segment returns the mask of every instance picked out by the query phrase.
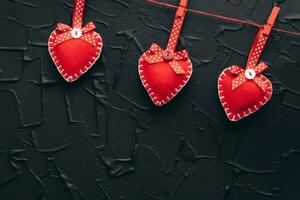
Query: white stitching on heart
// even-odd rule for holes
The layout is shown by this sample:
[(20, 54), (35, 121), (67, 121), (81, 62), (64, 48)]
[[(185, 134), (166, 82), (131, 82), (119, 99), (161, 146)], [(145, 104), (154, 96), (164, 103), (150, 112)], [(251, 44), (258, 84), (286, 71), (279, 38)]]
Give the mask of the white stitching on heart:
[(169, 95), (167, 95), (166, 99), (161, 99), (163, 100), (158, 99), (158, 98), (154, 92), (151, 92), (152, 89), (147, 87), (149, 85), (143, 73), (143, 66), (142, 62), (146, 59), (144, 59), (149, 53), (149, 51), (148, 51), (144, 53), (139, 60), (139, 64), (138, 69), (140, 78), (143, 85), (147, 91), (153, 103), (157, 106), (162, 106), (166, 104), (174, 98), (182, 89), (187, 83), (191, 77), (193, 70), (192, 63), (189, 58), (188, 61), (190, 65), (188, 66), (189, 70), (187, 71), (191, 74), (190, 75), (186, 75), (182, 82), (182, 84), (178, 84), (180, 85), (172, 91), (171, 91)]
[[(218, 81), (218, 95), (221, 103), (229, 120), (232, 121), (238, 121), (248, 116), (257, 111), (269, 101), (273, 93), (273, 88), (271, 83), (267, 89), (268, 91), (265, 93), (270, 94), (270, 98), (269, 99), (265, 96), (263, 96), (263, 100), (265, 101), (261, 101), (260, 100), (259, 105), (254, 105), (254, 110), (251, 110), (251, 108), (247, 108), (246, 111), (242, 111), (242, 113), (238, 113), (236, 115), (231, 112), (229, 107), (227, 106), (228, 102), (226, 102), (225, 96), (222, 94), (224, 93), (223, 88), (223, 81), (224, 81), (223, 77), (228, 75), (225, 74), (228, 73), (226, 72), (231, 73), (230, 70), (230, 68), (226, 68), (220, 75)], [(267, 78), (263, 76), (266, 84), (269, 82)], [(245, 116), (243, 118), (241, 115), (242, 114)]]
[(93, 56), (89, 62), (89, 66), (84, 66), (85, 70), (84, 71), (80, 70), (80, 74), (79, 75), (75, 73), (76, 74), (71, 74), (71, 75), (67, 73), (63, 73), (64, 71), (65, 70), (60, 68), (63, 66), (60, 65), (58, 60), (55, 58), (57, 58), (56, 53), (53, 46), (54, 42), (52, 41), (55, 40), (57, 35), (56, 31), (53, 31), (50, 36), (49, 38), (48, 45), (48, 50), (50, 54), (52, 59), (56, 66), (59, 72), (67, 82), (72, 82), (76, 80), (82, 75), (88, 71), (96, 62), (99, 58), (102, 52), (103, 42), (101, 37), (98, 33), (94, 32), (94, 36), (98, 37), (95, 39), (101, 41), (97, 43), (100, 47), (97, 47), (98, 51), (95, 52), (95, 56)]

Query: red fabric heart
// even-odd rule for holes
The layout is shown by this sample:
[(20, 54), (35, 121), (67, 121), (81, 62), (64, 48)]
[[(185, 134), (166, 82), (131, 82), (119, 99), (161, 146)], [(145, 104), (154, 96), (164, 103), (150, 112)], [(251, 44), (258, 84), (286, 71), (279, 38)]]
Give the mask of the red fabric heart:
[(151, 99), (156, 106), (162, 106), (166, 104), (176, 96), (186, 84), (189, 80), (193, 72), (191, 60), (190, 61), (189, 56), (186, 50), (183, 50), (175, 52), (182, 27), (185, 17), (188, 0), (180, 0), (180, 4), (177, 9), (169, 39), (166, 49), (164, 50), (159, 46), (157, 44), (153, 43), (149, 50), (144, 53), (141, 57), (139, 61), (139, 74), (143, 85), (147, 91)]
[(88, 71), (97, 60), (100, 56), (103, 46), (102, 39), (99, 34), (95, 32), (96, 26), (90, 21), (86, 26), (82, 28), (82, 21), (84, 12), (85, 4), (85, 0), (74, 0), (73, 20), (72, 27), (65, 24), (59, 23), (54, 31), (52, 32), (48, 41), (48, 47), (50, 55), (58, 70), (67, 82), (72, 82), (76, 80), (84, 73)]
[[(84, 30), (80, 38), (72, 38), (60, 43), (61, 37), (58, 36), (65, 34), (65, 33), (59, 30), (54, 30), (49, 39), (49, 51), (53, 61), (57, 68), (60, 73), (67, 82), (72, 82), (76, 80), (83, 74), (88, 71), (97, 60), (100, 56), (102, 49), (103, 44), (102, 40), (99, 34), (93, 31), (87, 32), (85, 34)], [(92, 43), (87, 41), (86, 38), (90, 38), (89, 39)], [(69, 30), (69, 34), (71, 34), (72, 30)]]
[[(154, 104), (157, 106), (162, 106), (166, 104), (177, 95), (180, 91), (186, 84), (189, 80), (191, 76), (193, 71), (191, 62), (187, 55), (176, 61), (177, 62), (173, 65), (174, 60), (162, 59), (162, 52), (158, 57), (153, 51), (153, 46), (158, 46), (154, 43), (151, 48), (142, 55), (139, 61), (139, 74), (143, 85), (147, 91)], [(161, 62), (149, 62), (149, 58), (157, 60)], [(177, 55), (181, 54), (186, 51), (180, 51)], [(177, 56), (175, 52), (174, 57)]]
[(237, 121), (257, 111), (258, 110), (269, 101), (272, 95), (272, 85), (270, 81), (263, 75), (258, 75), (261, 77), (261, 81), (265, 84), (265, 90), (263, 91), (261, 87), (253, 80), (248, 80), (238, 87), (233, 90), (233, 81), (236, 80), (239, 75), (232, 73), (232, 68), (226, 68), (222, 73), (219, 78), (218, 83), (219, 97), (223, 107), (228, 117), (232, 121)]
[(235, 65), (231, 67), (224, 70), (221, 74), (218, 80), (218, 84), (219, 96), (220, 100), (229, 120), (233, 121), (237, 121), (242, 119), (251, 114), (257, 111), (264, 105), (269, 101), (272, 96), (273, 91), (272, 87), (272, 83), (264, 76), (261, 73), (269, 67), (264, 63), (262, 62), (258, 64), (261, 55), (266, 44), (273, 26), (274, 26), (275, 22), (280, 10), (279, 6), (275, 6), (273, 9), (267, 22), (259, 31), (253, 42), (248, 58), (247, 64), (245, 69)]

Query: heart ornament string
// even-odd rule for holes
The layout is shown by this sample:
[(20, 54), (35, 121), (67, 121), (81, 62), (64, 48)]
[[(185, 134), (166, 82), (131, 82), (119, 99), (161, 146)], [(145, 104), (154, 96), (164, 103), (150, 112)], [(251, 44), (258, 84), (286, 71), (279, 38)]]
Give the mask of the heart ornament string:
[(235, 65), (224, 70), (219, 77), (218, 84), (219, 98), (227, 116), (232, 121), (238, 121), (257, 111), (271, 99), (273, 90), (272, 85), (269, 79), (262, 75), (263, 72), (269, 68), (264, 62), (259, 62), (260, 57), (267, 42), (280, 10), (276, 5), (273, 9), (267, 22), (259, 31), (252, 45), (245, 69), (239, 66)]
[(149, 50), (144, 53), (141, 57), (139, 61), (139, 65), (138, 69), (140, 77), (142, 83), (149, 95), (153, 103), (157, 106), (162, 106), (166, 104), (174, 98), (182, 89), (186, 85), (190, 78), (192, 74), (193, 70), (191, 61), (188, 53), (185, 49), (178, 51), (176, 51), (178, 41), (183, 24), (186, 14), (186, 8), (189, 0), (181, 0), (175, 16), (173, 25), (166, 49), (161, 48), (158, 44), (154, 43), (151, 46)]
[(73, 22), (71, 27), (65, 24), (59, 23), (56, 28), (52, 33), (49, 38), (48, 43), (48, 47), (50, 55), (58, 70), (64, 79), (68, 82), (72, 82), (76, 80), (91, 68), (101, 55), (103, 44), (101, 36), (95, 32), (96, 26), (91, 22), (87, 23), (86, 27), (82, 27), (82, 23), (85, 4), (85, 0), (74, 0)]

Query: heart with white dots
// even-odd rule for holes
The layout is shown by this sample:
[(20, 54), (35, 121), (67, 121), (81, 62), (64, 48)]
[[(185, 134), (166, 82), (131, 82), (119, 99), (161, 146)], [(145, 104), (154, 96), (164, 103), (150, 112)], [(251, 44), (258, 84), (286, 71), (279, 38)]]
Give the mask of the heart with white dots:
[(144, 87), (148, 93), (153, 103), (157, 106), (162, 106), (166, 104), (174, 98), (182, 89), (187, 83), (189, 81), (193, 71), (192, 63), (186, 50), (176, 51), (177, 45), (180, 35), (181, 30), (184, 22), (188, 0), (181, 0), (175, 16), (172, 28), (167, 45), (166, 49), (163, 50), (160, 46), (154, 43), (151, 46), (149, 50), (144, 53), (141, 57), (139, 61), (139, 73), (141, 81)]
[(260, 80), (263, 85), (264, 83), (264, 90), (262, 90), (260, 86), (255, 82), (253, 80), (251, 75), (249, 76), (247, 75), (247, 71), (245, 71), (245, 76), (248, 80), (237, 88), (233, 90), (232, 88), (233, 82), (239, 76), (233, 73), (232, 72), (232, 68), (226, 68), (221, 74), (218, 81), (218, 85), (219, 97), (222, 105), (229, 120), (234, 121), (238, 121), (242, 119), (259, 110), (263, 106), (271, 99), (272, 95), (272, 84), (269, 79), (262, 75), (260, 75)]
[(269, 79), (260, 74), (268, 68), (268, 67), (265, 63), (261, 62), (260, 64), (256, 65), (265, 45), (267, 41), (267, 36), (259, 33), (254, 42), (250, 54), (248, 61), (248, 64), (245, 70), (241, 67), (235, 65), (231, 67), (224, 70), (219, 77), (218, 81), (218, 85), (219, 97), (222, 105), (229, 120), (234, 121), (238, 121), (244, 118), (257, 111), (269, 101), (272, 96), (273, 91), (272, 84)]
[(48, 43), (48, 47), (50, 55), (58, 70), (64, 79), (68, 82), (72, 82), (78, 79), (82, 75), (90, 69), (98, 59), (100, 57), (103, 45), (102, 39), (99, 34), (95, 32), (96, 27), (91, 21), (84, 27), (82, 27), (82, 21), (84, 8), (85, 4), (85, 0), (75, 0), (73, 19), (73, 26), (71, 27), (65, 24), (58, 24), (56, 30), (53, 31), (49, 38)]
[(267, 42), (280, 10), (279, 6), (275, 6), (272, 11), (266, 24), (261, 27), (252, 45), (248, 58), (247, 64), (245, 69), (236, 65), (233, 66), (224, 70), (219, 77), (218, 82), (218, 92), (221, 103), (229, 120), (234, 121), (238, 121), (257, 111), (271, 99), (273, 92), (272, 84), (270, 80), (261, 74), (269, 67), (263, 62), (258, 63)]
[[(174, 62), (168, 55), (163, 56), (163, 51), (160, 55), (160, 61), (159, 57), (153, 56), (154, 52), (150, 49), (144, 53), (141, 57), (139, 61), (139, 73), (142, 83), (149, 95), (153, 103), (157, 106), (162, 106), (166, 104), (174, 98), (182, 89), (186, 85), (190, 78), (193, 72), (192, 63), (187, 54), (181, 57), (182, 53), (180, 51), (178, 54), (179, 59)], [(152, 57), (155, 60), (151, 60)], [(176, 54), (173, 56), (176, 57)]]

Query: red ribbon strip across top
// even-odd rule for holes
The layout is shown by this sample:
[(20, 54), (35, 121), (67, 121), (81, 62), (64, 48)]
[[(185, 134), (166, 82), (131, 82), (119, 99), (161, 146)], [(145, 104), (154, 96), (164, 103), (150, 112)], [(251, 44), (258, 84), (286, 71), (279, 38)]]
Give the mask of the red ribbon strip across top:
[(232, 89), (234, 90), (236, 89), (247, 81), (252, 79), (265, 93), (265, 91), (267, 87), (263, 80), (262, 81), (263, 76), (260, 74), (268, 68), (266, 64), (262, 62), (258, 64), (259, 59), (265, 46), (267, 42), (273, 26), (274, 26), (275, 22), (280, 10), (278, 6), (274, 7), (268, 20), (264, 27), (260, 29), (254, 41), (248, 58), (247, 65), (245, 71), (244, 69), (237, 66), (232, 66), (231, 71), (234, 75), (235, 74), (239, 76), (233, 80), (232, 85)]
[(156, 63), (164, 61), (168, 61), (168, 62), (176, 74), (186, 74), (187, 72), (179, 65), (177, 61), (182, 60), (189, 58), (189, 55), (186, 50), (182, 50), (177, 52), (175, 52), (180, 35), (180, 34), (185, 17), (186, 13), (186, 9), (188, 2), (188, 0), (181, 0), (176, 13), (170, 36), (168, 42), (166, 50), (164, 50), (159, 46), (157, 44), (153, 44), (151, 47), (151, 52), (155, 54), (149, 58), (146, 59), (148, 63)]
[[(177, 61), (183, 60), (189, 58), (189, 55), (187, 51), (185, 50), (178, 51), (173, 53), (170, 51), (165, 51), (158, 45), (154, 43), (150, 48), (151, 53), (153, 53), (153, 55), (148, 56), (145, 58), (148, 63), (153, 64), (165, 61), (169, 62), (168, 63), (172, 68), (176, 74), (186, 74), (186, 71), (182, 69), (182, 68), (178, 63)], [(168, 53), (172, 53), (173, 54), (166, 54)]]
[(73, 27), (71, 27), (65, 24), (59, 23), (56, 28), (58, 34), (56, 42), (55, 41), (54, 46), (56, 46), (72, 38), (79, 39), (79, 38), (90, 44), (97, 47), (97, 43), (93, 37), (90, 36), (94, 33), (92, 33), (96, 28), (96, 26), (91, 22), (89, 22), (83, 29), (82, 26), (82, 22), (85, 4), (85, 0), (75, 0), (74, 6), (73, 19)]

